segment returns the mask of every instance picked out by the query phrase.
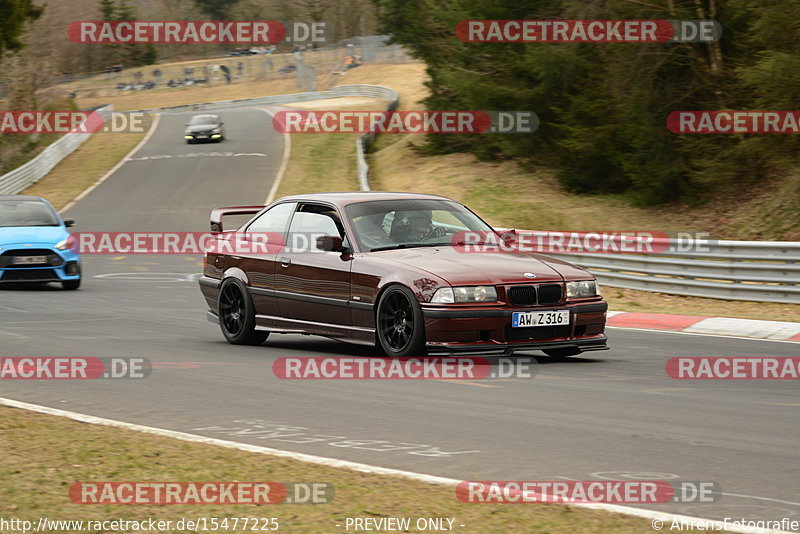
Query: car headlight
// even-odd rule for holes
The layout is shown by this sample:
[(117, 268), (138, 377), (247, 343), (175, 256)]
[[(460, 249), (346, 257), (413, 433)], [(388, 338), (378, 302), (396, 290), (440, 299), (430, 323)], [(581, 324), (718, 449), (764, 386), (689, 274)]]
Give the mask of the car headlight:
[(566, 282), (567, 298), (579, 298), (597, 296), (598, 294), (598, 289), (596, 281), (592, 280), (585, 281)]
[(69, 238), (65, 239), (65, 240), (61, 241), (55, 245), (55, 248), (59, 250), (67, 250), (70, 246), (70, 242)]
[(431, 300), (431, 303), (441, 303), (446, 304), (450, 303), (489, 302), (494, 302), (498, 299), (495, 287), (491, 286), (470, 286), (468, 287), (457, 287), (453, 288), (449, 287), (438, 289)]

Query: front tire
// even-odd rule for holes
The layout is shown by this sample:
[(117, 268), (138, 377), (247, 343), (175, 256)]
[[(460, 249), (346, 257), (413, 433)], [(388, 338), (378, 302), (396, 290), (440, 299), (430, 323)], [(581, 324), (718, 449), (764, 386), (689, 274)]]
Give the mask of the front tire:
[(218, 300), (218, 314), (220, 326), (224, 336), (229, 343), (236, 345), (261, 345), (267, 338), (270, 333), (255, 330), (256, 323), (254, 305), (244, 283), (236, 278), (228, 278), (221, 284)]
[(66, 280), (61, 282), (62, 288), (65, 290), (76, 290), (80, 287), (81, 283), (81, 278), (80, 278), (76, 280)]
[(394, 357), (421, 356), (425, 355), (425, 346), (426, 340), (423, 317), (420, 305), (413, 293), (404, 286), (395, 285), (388, 288), (381, 296), (378, 303), (376, 315), (376, 329), (377, 345), (387, 356)]

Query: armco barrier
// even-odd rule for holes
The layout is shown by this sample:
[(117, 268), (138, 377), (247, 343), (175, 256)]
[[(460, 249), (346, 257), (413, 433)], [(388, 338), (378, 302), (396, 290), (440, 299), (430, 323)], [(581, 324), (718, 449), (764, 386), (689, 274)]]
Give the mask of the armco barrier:
[[(0, 176), (0, 193), (5, 195), (16, 194), (38, 181), (46, 175), (61, 161), (75, 150), (93, 134), (70, 133), (62, 136), (43, 150), (40, 154), (20, 167)], [(112, 110), (112, 106), (104, 106), (95, 110), (103, 116), (104, 120), (108, 119)]]
[(579, 253), (559, 255), (548, 254), (584, 267), (596, 275), (601, 285), (624, 288), (720, 299), (800, 304), (800, 242), (709, 241), (696, 244), (698, 251), (681, 251), (674, 249), (658, 253), (638, 254), (611, 254)]
[(382, 99), (394, 102), (399, 99), (399, 94), (395, 91), (386, 87), (366, 84), (355, 84), (334, 87), (329, 90), (280, 95), (275, 95), (256, 98), (230, 100), (157, 108), (138, 110), (142, 112), (157, 113), (172, 112), (205, 111), (247, 106), (270, 105), (280, 105), (326, 99), (345, 97), (365, 97)]

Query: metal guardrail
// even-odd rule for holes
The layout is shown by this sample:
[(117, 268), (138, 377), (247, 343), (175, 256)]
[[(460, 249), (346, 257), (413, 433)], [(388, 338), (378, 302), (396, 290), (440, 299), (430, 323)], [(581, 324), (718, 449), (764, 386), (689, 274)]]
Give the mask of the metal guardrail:
[(380, 86), (364, 84), (355, 84), (334, 87), (329, 90), (270, 96), (255, 98), (230, 100), (156, 108), (136, 110), (140, 112), (152, 113), (159, 112), (186, 112), (214, 110), (246, 106), (271, 105), (284, 105), (294, 103), (344, 97), (367, 97), (395, 101), (399, 99), (399, 94), (394, 90)]
[[(87, 133), (67, 133), (48, 146), (37, 156), (21, 166), (5, 174), (0, 177), (0, 194), (10, 195), (17, 194), (38, 181), (50, 172), (55, 166), (87, 140), (93, 134)], [(113, 106), (104, 106), (95, 110), (106, 120), (110, 117)]]
[(590, 270), (598, 279), (601, 285), (632, 289), (720, 299), (800, 304), (800, 242), (701, 241), (695, 244), (696, 250), (682, 251), (673, 246), (670, 250), (645, 254), (611, 254), (589, 253), (547, 254), (574, 263)]

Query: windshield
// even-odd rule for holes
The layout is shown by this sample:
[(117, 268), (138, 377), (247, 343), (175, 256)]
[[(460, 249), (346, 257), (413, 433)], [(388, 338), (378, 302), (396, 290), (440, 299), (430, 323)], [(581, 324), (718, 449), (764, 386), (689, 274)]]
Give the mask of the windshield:
[(451, 246), (453, 236), (463, 231), (492, 232), (492, 228), (466, 208), (455, 202), (443, 200), (406, 200), (372, 201), (348, 205), (346, 211), (361, 249), (371, 251), (386, 249), (426, 246)]
[(188, 124), (192, 125), (218, 124), (219, 120), (218, 116), (214, 115), (199, 115), (192, 118)]
[(50, 208), (44, 202), (33, 200), (9, 200), (0, 202), (0, 227), (25, 227), (48, 226), (60, 226), (60, 222)]

